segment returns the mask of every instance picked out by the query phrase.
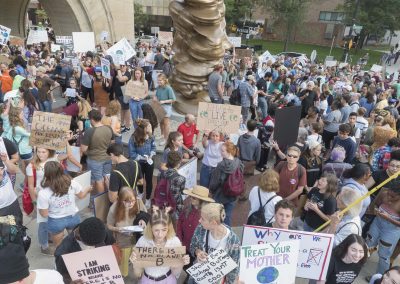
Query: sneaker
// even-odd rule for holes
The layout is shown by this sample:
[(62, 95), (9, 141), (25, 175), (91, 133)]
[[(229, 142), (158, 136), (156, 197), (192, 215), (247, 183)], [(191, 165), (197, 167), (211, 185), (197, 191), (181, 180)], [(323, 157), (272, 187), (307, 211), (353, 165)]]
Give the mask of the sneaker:
[(164, 146), (166, 143), (165, 139), (164, 139), (159, 142), (159, 146)]
[(49, 247), (45, 248), (42, 248), (41, 246), (41, 254), (48, 256), (54, 256), (54, 250)]
[(130, 131), (130, 128), (125, 127), (122, 129), (121, 127), (121, 134), (125, 133), (126, 132)]
[(146, 199), (145, 205), (148, 210), (151, 206), (151, 202), (150, 199)]

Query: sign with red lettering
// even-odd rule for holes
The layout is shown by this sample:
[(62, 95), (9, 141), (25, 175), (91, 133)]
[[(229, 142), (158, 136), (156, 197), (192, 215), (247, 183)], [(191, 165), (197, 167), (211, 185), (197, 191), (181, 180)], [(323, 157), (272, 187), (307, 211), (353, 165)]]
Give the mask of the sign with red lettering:
[(183, 258), (186, 254), (186, 249), (185, 245), (180, 247), (135, 247), (134, 250), (136, 253), (137, 259), (137, 263), (134, 264), (141, 267), (155, 267), (160, 266), (158, 267), (171, 266), (178, 266), (183, 265)]
[(67, 142), (66, 137), (66, 133), (70, 128), (71, 116), (52, 113), (46, 112), (35, 111), (33, 116), (31, 128), (30, 145), (55, 150), (61, 150), (65, 148)]

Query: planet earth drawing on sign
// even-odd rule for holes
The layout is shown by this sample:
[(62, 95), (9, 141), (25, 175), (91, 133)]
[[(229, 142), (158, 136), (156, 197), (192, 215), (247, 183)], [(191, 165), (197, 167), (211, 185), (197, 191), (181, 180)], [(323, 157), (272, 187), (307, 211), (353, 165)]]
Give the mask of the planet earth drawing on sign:
[(108, 73), (109, 69), (108, 66), (104, 65), (103, 67), (103, 71), (106, 73)]
[(118, 55), (122, 55), (125, 53), (121, 50), (116, 50), (115, 54)]
[(264, 268), (258, 272), (257, 277), (257, 281), (262, 284), (276, 284), (279, 276), (279, 271), (274, 267), (266, 267)]

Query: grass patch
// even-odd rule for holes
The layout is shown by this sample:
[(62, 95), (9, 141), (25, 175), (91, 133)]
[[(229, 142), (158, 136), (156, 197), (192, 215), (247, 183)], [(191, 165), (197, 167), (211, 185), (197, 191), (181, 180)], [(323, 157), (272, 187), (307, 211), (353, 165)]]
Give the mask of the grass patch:
[[(324, 62), (325, 58), (329, 55), (330, 47), (316, 45), (297, 43), (289, 43), (288, 51), (304, 53), (309, 57), (310, 57), (312, 51), (315, 50), (317, 51), (317, 60), (320, 62)], [(263, 47), (261, 53), (267, 50), (272, 54), (276, 54), (282, 52), (284, 46), (284, 42), (280, 41), (270, 41), (259, 39), (249, 39), (248, 44), (252, 46), (257, 45), (262, 45)], [(382, 54), (381, 52), (372, 50), (362, 50), (356, 51), (351, 49), (350, 54), (352, 57), (352, 64), (356, 64), (359, 58), (363, 56), (368, 52), (369, 56), (368, 67), (372, 66), (372, 64), (379, 64)], [(343, 48), (334, 47), (332, 50), (331, 56), (334, 56), (335, 60), (341, 60), (343, 53)]]

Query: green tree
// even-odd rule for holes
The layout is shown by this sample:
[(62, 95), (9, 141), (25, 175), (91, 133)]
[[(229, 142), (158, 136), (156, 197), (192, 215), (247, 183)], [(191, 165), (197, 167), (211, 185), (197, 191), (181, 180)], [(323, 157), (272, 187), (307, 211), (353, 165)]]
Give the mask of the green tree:
[(254, 0), (225, 0), (225, 18), (227, 25), (233, 24), (240, 20), (240, 19), (247, 20), (251, 19), (254, 6)]
[(137, 3), (134, 3), (134, 14), (135, 28), (137, 28), (139, 32), (140, 29), (145, 27), (149, 19), (149, 16), (143, 12), (143, 6)]

